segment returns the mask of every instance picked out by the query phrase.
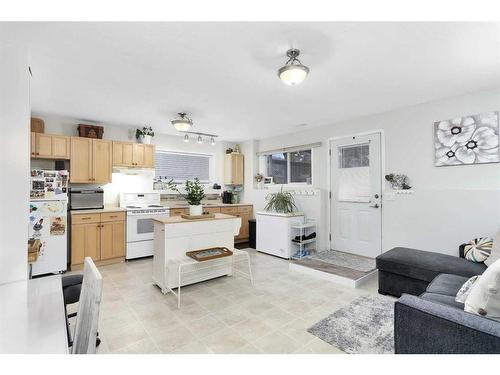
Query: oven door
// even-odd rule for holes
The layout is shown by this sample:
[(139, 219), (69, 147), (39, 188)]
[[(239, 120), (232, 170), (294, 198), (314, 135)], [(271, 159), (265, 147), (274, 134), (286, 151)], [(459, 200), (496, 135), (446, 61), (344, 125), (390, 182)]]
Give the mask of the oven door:
[(127, 242), (149, 241), (153, 240), (154, 236), (154, 225), (153, 218), (158, 218), (167, 217), (170, 215), (168, 213), (162, 214), (148, 214), (133, 214), (127, 216)]

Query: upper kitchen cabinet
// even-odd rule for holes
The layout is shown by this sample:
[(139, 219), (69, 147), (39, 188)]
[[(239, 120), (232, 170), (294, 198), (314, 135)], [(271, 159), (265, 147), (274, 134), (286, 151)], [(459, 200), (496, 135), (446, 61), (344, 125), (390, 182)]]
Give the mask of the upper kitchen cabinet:
[(93, 157), (94, 183), (106, 183), (111, 182), (112, 178), (112, 141), (106, 140), (96, 139), (92, 139), (93, 147)]
[(146, 168), (155, 168), (155, 146), (153, 145), (143, 145), (144, 147), (144, 152), (143, 167)]
[(237, 153), (225, 154), (224, 173), (224, 185), (243, 185), (244, 181), (244, 158), (243, 154)]
[(31, 132), (31, 158), (54, 159), (70, 159), (70, 137), (66, 136), (45, 134), (43, 133), (37, 133)]
[(115, 141), (113, 144), (113, 167), (120, 167), (143, 168), (154, 168), (155, 164), (154, 162), (155, 146), (153, 145), (143, 144), (128, 142), (121, 142)]
[(130, 142), (123, 142), (113, 141), (113, 167), (133, 167), (133, 148), (134, 144)]
[(112, 148), (112, 141), (99, 139), (95, 139), (80, 137), (71, 137), (71, 146), (70, 173), (70, 182), (77, 183), (106, 183), (111, 182), (112, 166), (113, 155)]

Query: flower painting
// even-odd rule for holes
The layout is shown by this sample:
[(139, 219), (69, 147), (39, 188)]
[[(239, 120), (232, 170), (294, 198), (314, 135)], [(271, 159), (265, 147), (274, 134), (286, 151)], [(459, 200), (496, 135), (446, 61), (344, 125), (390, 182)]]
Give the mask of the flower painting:
[(499, 125), (498, 112), (487, 112), (481, 114), (441, 121), (434, 122), (435, 142), (435, 166), (459, 165), (489, 163), (500, 162), (499, 145)]

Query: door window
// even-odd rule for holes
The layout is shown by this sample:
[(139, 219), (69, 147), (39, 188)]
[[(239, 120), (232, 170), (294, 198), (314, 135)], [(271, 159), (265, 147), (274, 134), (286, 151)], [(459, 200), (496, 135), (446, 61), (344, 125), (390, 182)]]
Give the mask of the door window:
[(369, 202), (371, 194), (369, 150), (369, 143), (338, 147), (338, 152), (339, 168), (338, 175), (338, 198), (340, 201), (353, 202)]

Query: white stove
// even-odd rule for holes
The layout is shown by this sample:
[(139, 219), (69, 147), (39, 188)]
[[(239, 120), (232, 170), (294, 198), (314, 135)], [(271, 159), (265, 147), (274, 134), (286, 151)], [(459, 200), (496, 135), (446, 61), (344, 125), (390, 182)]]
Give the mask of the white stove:
[(120, 196), (120, 207), (125, 208), (127, 212), (127, 243), (126, 260), (150, 256), (154, 253), (154, 231), (153, 218), (164, 218), (169, 216), (169, 208), (165, 207), (160, 204), (160, 193), (122, 193)]

